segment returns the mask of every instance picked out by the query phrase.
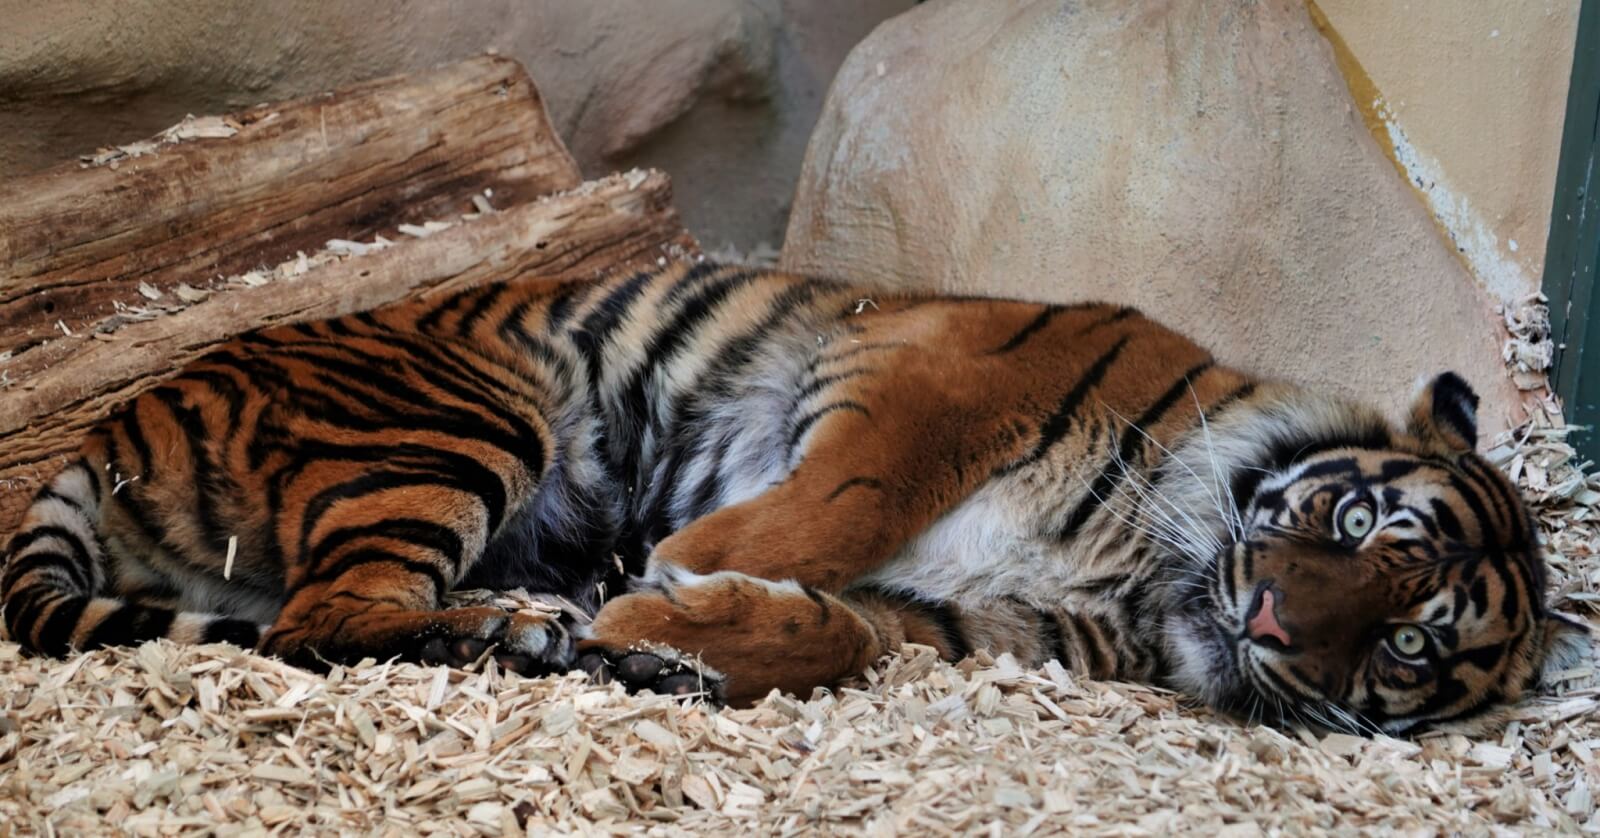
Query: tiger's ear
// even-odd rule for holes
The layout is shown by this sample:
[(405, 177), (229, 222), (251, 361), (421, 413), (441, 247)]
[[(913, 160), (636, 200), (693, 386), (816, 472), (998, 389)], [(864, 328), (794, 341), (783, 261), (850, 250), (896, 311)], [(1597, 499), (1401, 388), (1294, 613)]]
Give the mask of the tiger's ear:
[(1408, 432), (1428, 445), (1452, 453), (1472, 452), (1477, 442), (1477, 409), (1480, 399), (1465, 380), (1453, 372), (1444, 372), (1424, 384), (1414, 400), (1409, 417)]
[[(1587, 681), (1593, 682), (1595, 678), (1595, 637), (1593, 631), (1585, 621), (1579, 618), (1558, 612), (1548, 612), (1544, 622), (1543, 659), (1539, 668), (1539, 684), (1543, 687), (1552, 687), (1560, 683), (1560, 676), (1564, 673), (1587, 668), (1591, 671)], [(1578, 684), (1582, 687), (1588, 684)]]

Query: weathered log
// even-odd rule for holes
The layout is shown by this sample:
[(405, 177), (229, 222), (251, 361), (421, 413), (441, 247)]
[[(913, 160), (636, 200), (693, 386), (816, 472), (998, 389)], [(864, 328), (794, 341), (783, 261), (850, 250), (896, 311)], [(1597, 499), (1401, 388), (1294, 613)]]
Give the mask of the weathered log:
[(399, 236), (390, 246), (336, 258), (325, 252), (231, 281), (205, 298), (147, 320), (127, 323), (110, 332), (63, 336), (1, 365), (10, 383), (0, 394), (0, 535), (10, 532), (40, 482), (55, 472), (86, 429), (115, 406), (230, 336), (265, 325), (303, 321), (372, 308), (408, 296), (449, 291), (528, 275), (561, 279), (588, 277), (606, 271), (696, 252), (696, 243), (685, 233), (671, 204), (669, 180), (661, 173), (636, 171), (581, 185), (578, 189), (461, 222), (423, 237)]
[(0, 183), (0, 357), (18, 357), (65, 333), (93, 330), (124, 307), (171, 300), (180, 283), (203, 289), (210, 281), (319, 249), (330, 238), (362, 239), (397, 225), (472, 210), (472, 196), (490, 192), (496, 207), (575, 187), (582, 177), (549, 122), (541, 98), (524, 70), (514, 61), (485, 56), (417, 75), (380, 80), (285, 103), (265, 105), (227, 117), (191, 120), (152, 140), (103, 153), (91, 160)]

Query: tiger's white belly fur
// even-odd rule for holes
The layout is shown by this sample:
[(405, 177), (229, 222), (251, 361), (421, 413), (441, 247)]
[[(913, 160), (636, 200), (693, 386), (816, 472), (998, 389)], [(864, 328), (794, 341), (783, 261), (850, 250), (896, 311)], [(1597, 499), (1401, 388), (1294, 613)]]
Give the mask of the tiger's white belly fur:
[(1092, 562), (1086, 554), (1086, 545), (1073, 541), (1063, 543), (1054, 537), (1045, 523), (1049, 515), (1016, 499), (1015, 476), (990, 482), (901, 548), (890, 560), (861, 579), (857, 583), (905, 591), (923, 598), (972, 605), (1011, 597), (1038, 606), (1062, 606), (1093, 597), (1076, 590), (1095, 577), (1094, 569), (1115, 560), (1116, 546), (1112, 545)]

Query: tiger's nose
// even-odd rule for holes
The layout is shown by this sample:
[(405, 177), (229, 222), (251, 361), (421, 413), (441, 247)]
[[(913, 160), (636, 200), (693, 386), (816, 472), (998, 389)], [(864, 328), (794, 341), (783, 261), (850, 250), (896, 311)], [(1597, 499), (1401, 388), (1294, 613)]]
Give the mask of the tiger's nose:
[(1263, 582), (1258, 585), (1246, 618), (1246, 635), (1253, 642), (1266, 646), (1283, 650), (1292, 646), (1292, 638), (1279, 621), (1276, 613), (1277, 607), (1284, 597), (1270, 582)]

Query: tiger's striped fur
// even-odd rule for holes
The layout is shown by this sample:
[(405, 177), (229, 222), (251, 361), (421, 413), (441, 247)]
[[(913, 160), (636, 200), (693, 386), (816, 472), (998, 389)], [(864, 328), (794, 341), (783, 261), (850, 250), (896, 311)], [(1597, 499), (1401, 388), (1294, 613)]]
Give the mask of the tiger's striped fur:
[[(531, 673), (584, 665), (649, 687), (684, 669), (628, 659), (636, 646), (700, 654), (732, 700), (835, 683), (904, 641), (931, 643), (952, 659), (980, 646), (1036, 664), (1053, 657), (1087, 675), (1173, 683), (1222, 708), (1389, 730), (1468, 716), (1516, 696), (1581, 650), (1585, 631), (1544, 607), (1544, 571), (1528, 517), (1510, 484), (1473, 454), (1475, 395), (1453, 374), (1435, 379), (1401, 430), (1367, 408), (1220, 366), (1200, 347), (1127, 308), (886, 294), (789, 274), (698, 264), (569, 284), (522, 279), (315, 323), (264, 329), (228, 343), (124, 406), (89, 435), (77, 457), (38, 497), (9, 546), (0, 592), (10, 633), (31, 649), (53, 654), (162, 636), (188, 641), (227, 640), (307, 665), (389, 656), (463, 664), (491, 650), (504, 666)], [(578, 649), (560, 621), (442, 604), (452, 587), (523, 588), (575, 597), (599, 612)], [(1355, 502), (1377, 519), (1359, 541), (1335, 539), (1329, 521)], [(1401, 660), (1385, 639), (1394, 626), (1420, 627), (1427, 656)]]

